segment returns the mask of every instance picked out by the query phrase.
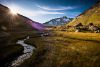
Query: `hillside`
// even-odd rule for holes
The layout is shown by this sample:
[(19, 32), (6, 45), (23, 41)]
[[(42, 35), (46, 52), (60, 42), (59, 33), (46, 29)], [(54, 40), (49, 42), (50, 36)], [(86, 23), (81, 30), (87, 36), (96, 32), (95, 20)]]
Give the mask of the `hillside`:
[(35, 36), (34, 32), (35, 32), (37, 31), (35, 27), (32, 27), (32, 23), (36, 23), (33, 25), (40, 24), (36, 22), (31, 20), (31, 19), (28, 18), (22, 15), (18, 14), (15, 15), (10, 12), (9, 8), (0, 4), (0, 67), (8, 67), (11, 61), (13, 60), (18, 56), (23, 53), (23, 47), (20, 45), (16, 44), (16, 41), (19, 39), (26, 37), (27, 35), (31, 35)]
[(9, 8), (0, 4), (0, 31), (20, 31), (31, 30), (35, 30), (35, 28), (31, 26), (30, 20), (32, 23), (40, 24), (37, 22), (33, 21), (30, 19), (22, 15), (18, 14), (14, 15), (11, 13)]
[(69, 22), (74, 18), (69, 18), (65, 16), (62, 17), (53, 19), (52, 19), (49, 21), (45, 23), (44, 24), (48, 26), (53, 26), (64, 25), (64, 24)]
[(68, 24), (66, 25), (74, 25), (80, 23), (84, 24), (82, 25), (88, 25), (86, 24), (93, 23), (95, 25), (99, 25), (100, 27), (100, 1), (98, 2), (90, 8), (78, 16), (71, 22)]

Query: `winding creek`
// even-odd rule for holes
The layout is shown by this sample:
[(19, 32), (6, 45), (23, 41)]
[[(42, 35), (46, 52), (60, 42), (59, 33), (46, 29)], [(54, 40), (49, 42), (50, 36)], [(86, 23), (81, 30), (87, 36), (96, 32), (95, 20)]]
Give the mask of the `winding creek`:
[(11, 63), (11, 67), (16, 67), (20, 65), (22, 63), (27, 59), (28, 59), (32, 56), (33, 52), (36, 48), (28, 44), (24, 43), (24, 41), (29, 39), (29, 36), (26, 37), (26, 38), (22, 40), (19, 40), (15, 43), (18, 44), (19, 44), (24, 47), (24, 49), (23, 54), (13, 61)]

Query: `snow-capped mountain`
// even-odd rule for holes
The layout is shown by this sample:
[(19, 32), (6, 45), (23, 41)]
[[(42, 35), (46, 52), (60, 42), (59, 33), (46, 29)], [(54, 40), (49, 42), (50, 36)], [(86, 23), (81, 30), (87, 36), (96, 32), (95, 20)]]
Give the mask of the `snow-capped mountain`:
[(71, 21), (73, 18), (69, 18), (65, 16), (62, 17), (53, 19), (49, 21), (44, 23), (45, 25), (50, 26), (54, 26), (63, 25)]

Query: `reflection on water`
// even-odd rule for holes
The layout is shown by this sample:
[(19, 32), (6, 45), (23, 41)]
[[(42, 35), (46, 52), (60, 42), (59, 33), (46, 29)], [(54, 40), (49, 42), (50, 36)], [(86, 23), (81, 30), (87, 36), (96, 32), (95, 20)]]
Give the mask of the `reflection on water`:
[(32, 54), (34, 49), (35, 51), (35, 47), (31, 46), (32, 45), (26, 44), (23, 42), (28, 39), (29, 39), (29, 35), (27, 38), (26, 36), (26, 39), (21, 40), (17, 40), (19, 41), (15, 43), (22, 45), (24, 47), (24, 51), (22, 52), (25, 54), (23, 54), (16, 59), (17, 60), (12, 61), (11, 65), (12, 67), (16, 67), (20, 65), (20, 64), (24, 62), (24, 60), (28, 59), (28, 57), (29, 59)]

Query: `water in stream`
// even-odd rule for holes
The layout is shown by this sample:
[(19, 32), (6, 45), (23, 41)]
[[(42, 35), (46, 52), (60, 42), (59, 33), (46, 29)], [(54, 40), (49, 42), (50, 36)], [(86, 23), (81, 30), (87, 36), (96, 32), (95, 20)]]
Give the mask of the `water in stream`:
[(37, 49), (36, 48), (28, 44), (24, 43), (24, 41), (29, 39), (29, 36), (27, 37), (26, 38), (22, 40), (19, 40), (15, 43), (22, 45), (24, 47), (24, 51), (22, 52), (25, 53), (20, 56), (15, 60), (11, 62), (11, 66), (13, 67), (17, 67), (18, 66), (22, 63), (25, 62), (23, 61), (31, 57), (29, 56), (32, 56), (33, 52), (33, 50)]

